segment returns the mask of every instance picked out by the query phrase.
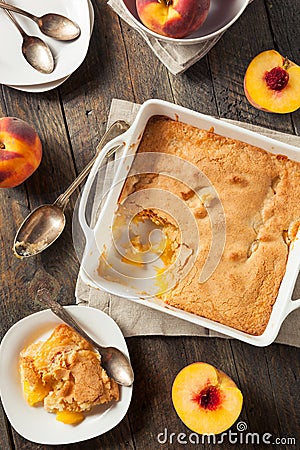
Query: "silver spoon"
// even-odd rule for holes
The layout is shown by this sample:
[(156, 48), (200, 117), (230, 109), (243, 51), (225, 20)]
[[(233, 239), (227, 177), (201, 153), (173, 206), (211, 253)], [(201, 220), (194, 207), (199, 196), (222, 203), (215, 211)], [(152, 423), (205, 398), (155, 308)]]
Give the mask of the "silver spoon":
[[(24, 220), (19, 229), (14, 240), (13, 249), (15, 256), (20, 258), (33, 256), (41, 252), (50, 246), (61, 234), (65, 226), (66, 218), (65, 220), (64, 210), (68, 202), (69, 198), (79, 185), (86, 177), (90, 171), (100, 151), (108, 141), (123, 133), (129, 128), (129, 124), (122, 120), (118, 120), (111, 125), (102, 138), (96, 149), (96, 154), (75, 180), (72, 183), (63, 194), (61, 194), (53, 204), (46, 205), (42, 205), (37, 208)], [(107, 157), (117, 150), (117, 148), (109, 152), (106, 156)]]
[(33, 68), (42, 73), (46, 74), (50, 74), (54, 69), (54, 59), (51, 51), (47, 44), (42, 40), (35, 36), (28, 36), (12, 14), (8, 11), (6, 11), (8, 16), (14, 24), (19, 31), (22, 36), (23, 40), (22, 45), (22, 52), (24, 56), (27, 61)]
[(73, 21), (62, 15), (53, 13), (49, 13), (42, 16), (38, 17), (24, 10), (14, 6), (6, 3), (7, 2), (0, 1), (0, 8), (12, 11), (25, 16), (33, 20), (39, 27), (42, 33), (48, 36), (58, 40), (66, 41), (73, 40), (79, 37), (81, 32), (80, 27)]
[(127, 357), (121, 351), (114, 347), (102, 347), (89, 336), (80, 326), (67, 311), (67, 310), (51, 297), (50, 292), (45, 288), (40, 288), (37, 292), (37, 299), (44, 305), (51, 309), (51, 311), (73, 329), (93, 346), (99, 353), (101, 357), (101, 365), (106, 371), (109, 377), (115, 380), (118, 384), (126, 386), (131, 386), (134, 380), (134, 376), (132, 367)]

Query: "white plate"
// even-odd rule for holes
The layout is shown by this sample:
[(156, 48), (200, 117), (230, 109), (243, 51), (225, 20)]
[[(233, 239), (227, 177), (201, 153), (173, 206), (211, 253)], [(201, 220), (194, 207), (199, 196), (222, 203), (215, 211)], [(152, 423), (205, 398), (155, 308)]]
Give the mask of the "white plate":
[[(120, 392), (121, 396), (120, 401), (101, 407), (95, 407), (91, 412), (87, 413), (85, 419), (78, 426), (67, 425), (57, 421), (54, 414), (46, 412), (43, 407), (30, 407), (26, 402), (23, 396), (18, 367), (19, 354), (24, 347), (35, 341), (47, 339), (56, 325), (62, 322), (49, 310), (45, 310), (26, 317), (13, 325), (3, 338), (0, 349), (0, 392), (4, 409), (11, 424), (20, 435), (31, 441), (42, 444), (52, 444), (59, 445), (78, 442), (100, 435), (112, 429), (122, 420), (128, 409), (132, 394), (132, 387), (121, 387)], [(66, 308), (85, 330), (96, 340), (105, 346), (115, 346), (129, 356), (125, 340), (117, 324), (108, 316), (100, 310), (88, 307), (72, 305)]]
[(79, 24), (81, 31), (80, 37), (74, 41), (70, 42), (60, 42), (46, 36), (41, 33), (37, 25), (31, 20), (16, 13), (15, 15), (18, 21), (27, 33), (41, 37), (49, 46), (53, 52), (55, 60), (55, 70), (50, 74), (44, 74), (40, 73), (31, 67), (24, 58), (21, 51), (22, 37), (14, 25), (2, 9), (0, 13), (0, 83), (14, 85), (28, 85), (46, 83), (60, 79), (69, 75), (77, 69), (84, 59), (88, 49), (90, 38), (90, 17), (88, 4), (87, 0), (44, 0), (42, 3), (35, 0), (13, 0), (13, 4), (22, 8), (40, 17), (47, 12), (53, 12), (65, 15)]
[[(7, 85), (10, 87), (17, 90), (34, 93), (45, 92), (53, 89), (59, 86), (68, 79), (71, 75), (71, 74), (67, 76), (52, 82), (32, 85)], [(94, 10), (92, 4), (90, 0), (88, 0), (89, 11), (90, 17), (90, 34), (92, 34), (94, 23)]]

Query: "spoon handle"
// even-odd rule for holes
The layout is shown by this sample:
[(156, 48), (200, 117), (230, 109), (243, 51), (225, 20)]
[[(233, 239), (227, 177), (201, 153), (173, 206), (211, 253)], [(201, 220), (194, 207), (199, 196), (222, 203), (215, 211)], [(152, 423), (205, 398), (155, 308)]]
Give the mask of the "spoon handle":
[[(64, 210), (67, 204), (69, 199), (72, 194), (86, 177), (89, 173), (100, 151), (108, 141), (119, 135), (124, 133), (129, 128), (129, 124), (124, 121), (118, 120), (111, 125), (101, 139), (97, 146), (95, 155), (87, 165), (78, 176), (71, 184), (66, 190), (65, 192), (60, 195), (53, 204)], [(107, 157), (111, 156), (113, 152), (111, 152), (106, 155)], [(116, 147), (115, 151), (118, 149)]]
[(115, 347), (102, 347), (89, 336), (80, 326), (67, 311), (67, 310), (52, 298), (48, 289), (44, 287), (40, 287), (37, 291), (36, 296), (41, 303), (51, 309), (51, 311), (71, 327), (97, 350), (101, 357), (101, 365), (106, 371), (108, 376), (115, 380), (119, 384), (126, 386), (131, 386), (134, 380), (134, 375), (132, 367), (128, 358), (125, 354)]
[[(22, 27), (20, 25), (17, 21), (9, 9), (11, 8), (6, 8), (6, 6), (12, 6), (5, 3), (7, 2), (3, 1), (1, 2), (0, 3), (0, 7), (4, 9), (7, 15), (14, 24), (20, 33), (23, 37), (27, 35), (26, 34)], [(3, 3), (3, 7), (2, 5)], [(12, 8), (11, 10), (13, 10)]]
[(35, 21), (38, 19), (33, 15), (30, 13), (15, 6), (8, 4), (5, 0), (1, 0), (3, 1), (0, 1), (0, 8), (4, 9), (7, 11), (12, 11), (25, 16)]
[(51, 309), (52, 312), (61, 319), (67, 324), (71, 327), (94, 347), (98, 348), (100, 355), (102, 347), (91, 338), (79, 325), (73, 318), (66, 310), (65, 308), (52, 298), (48, 289), (44, 288), (39, 288), (36, 295), (38, 300), (44, 305)]

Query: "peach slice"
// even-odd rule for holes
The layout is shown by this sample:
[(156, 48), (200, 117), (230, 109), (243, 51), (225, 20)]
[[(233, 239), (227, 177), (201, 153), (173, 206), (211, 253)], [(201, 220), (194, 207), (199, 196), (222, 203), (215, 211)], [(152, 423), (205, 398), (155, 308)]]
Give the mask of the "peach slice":
[(174, 407), (178, 415), (185, 425), (193, 431), (202, 434), (217, 434), (223, 432), (232, 426), (239, 416), (242, 408), (243, 398), (242, 394), (231, 378), (211, 365), (203, 362), (197, 362), (185, 367), (179, 372), (174, 381), (172, 389), (172, 399)]
[(244, 91), (249, 102), (255, 107), (268, 112), (283, 113), (288, 113), (297, 110), (300, 106), (300, 67), (286, 58), (283, 58), (276, 50), (268, 50), (257, 55), (250, 63), (247, 69), (244, 79)]
[(65, 424), (75, 425), (79, 423), (84, 419), (84, 415), (80, 412), (64, 411), (58, 411), (56, 414), (56, 420), (64, 423)]

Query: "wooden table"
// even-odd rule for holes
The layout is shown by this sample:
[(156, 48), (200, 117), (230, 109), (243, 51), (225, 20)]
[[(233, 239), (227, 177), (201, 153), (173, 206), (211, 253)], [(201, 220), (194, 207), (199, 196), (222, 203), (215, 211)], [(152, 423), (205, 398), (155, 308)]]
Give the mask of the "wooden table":
[[(79, 69), (59, 88), (47, 93), (35, 94), (25, 93), (3, 86), (0, 95), (0, 116), (16, 116), (32, 123), (42, 139), (44, 151), (40, 168), (25, 184), (13, 189), (2, 189), (0, 193), (1, 275), (1, 338), (15, 322), (39, 309), (33, 302), (28, 292), (29, 281), (38, 276), (54, 277), (62, 287), (60, 302), (65, 305), (74, 303), (74, 291), (79, 265), (72, 243), (71, 230), (72, 210), (77, 199), (74, 195), (67, 210), (67, 227), (59, 241), (40, 256), (21, 261), (14, 257), (11, 250), (13, 237), (23, 218), (38, 205), (52, 202), (66, 187), (91, 158), (105, 129), (111, 101), (114, 97), (141, 103), (150, 98), (161, 98), (207, 114), (233, 119), (268, 127), (288, 133), (300, 134), (300, 110), (292, 114), (274, 115), (258, 111), (247, 102), (243, 90), (243, 77), (249, 61), (259, 52), (273, 48), (300, 64), (299, 0), (254, 0), (240, 19), (221, 39), (208, 55), (181, 76), (172, 76), (152, 53), (139, 35), (111, 11), (104, 0), (93, 0), (95, 11), (95, 25), (88, 55)], [(221, 368), (235, 379), (244, 394), (244, 406), (240, 419), (247, 423), (248, 432), (271, 433), (270, 443), (277, 438), (294, 437), (298, 445), (292, 445), (283, 440), (280, 445), (270, 444), (268, 448), (299, 448), (300, 437), (299, 420), (299, 349), (274, 344), (266, 348), (256, 348), (237, 341), (212, 338), (180, 337), (135, 337), (127, 340), (136, 376), (132, 403), (124, 420), (112, 431), (86, 442), (70, 445), (71, 449), (135, 449), (140, 450), (196, 448), (192, 443), (184, 445), (176, 440), (180, 432), (189, 436), (189, 431), (177, 417), (170, 400), (171, 384), (178, 371), (187, 364), (196, 361), (206, 361)], [(5, 414), (0, 412), (0, 449), (37, 450), (49, 447), (28, 442), (16, 433), (7, 420)], [(263, 448), (264, 444), (256, 445), (235, 443), (234, 449)], [(159, 443), (157, 436), (168, 429), (168, 443)], [(198, 448), (229, 448), (228, 444), (199, 445)], [(52, 447), (62, 449), (67, 446)]]

